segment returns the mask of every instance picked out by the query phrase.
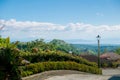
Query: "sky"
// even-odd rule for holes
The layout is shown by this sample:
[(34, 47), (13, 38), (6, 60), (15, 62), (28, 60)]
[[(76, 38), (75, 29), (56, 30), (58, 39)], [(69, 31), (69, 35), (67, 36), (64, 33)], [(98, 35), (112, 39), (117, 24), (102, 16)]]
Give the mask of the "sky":
[(119, 38), (120, 30), (120, 0), (0, 0), (0, 28), (3, 27), (0, 31), (0, 35), (3, 37), (10, 37), (12, 41), (18, 41), (16, 40), (23, 41), (28, 41), (42, 38), (46, 40), (59, 39), (65, 40), (70, 42), (71, 43), (96, 43), (96, 36), (99, 34), (101, 37), (101, 43), (104, 43), (109, 44), (113, 43), (119, 44), (120, 42), (120, 36)]

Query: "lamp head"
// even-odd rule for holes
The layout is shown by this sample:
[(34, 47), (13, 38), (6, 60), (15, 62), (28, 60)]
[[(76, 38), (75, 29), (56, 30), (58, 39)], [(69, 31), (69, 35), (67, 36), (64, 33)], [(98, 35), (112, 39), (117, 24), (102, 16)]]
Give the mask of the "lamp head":
[(99, 41), (101, 37), (99, 35), (96, 37)]

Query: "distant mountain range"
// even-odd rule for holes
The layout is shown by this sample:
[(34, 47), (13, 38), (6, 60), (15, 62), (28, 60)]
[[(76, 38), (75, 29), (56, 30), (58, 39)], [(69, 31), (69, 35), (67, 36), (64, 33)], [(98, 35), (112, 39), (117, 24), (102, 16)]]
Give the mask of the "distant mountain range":
[[(90, 40), (76, 39), (72, 39), (70, 40), (63, 40), (65, 41), (64, 44), (65, 44), (69, 43), (67, 44), (71, 44), (76, 50), (77, 48), (78, 53), (79, 52), (85, 53), (83, 52), (87, 53), (86, 52), (94, 54), (96, 54), (98, 49), (97, 40), (95, 41)], [(110, 44), (100, 44), (100, 49), (101, 53), (108, 52), (116, 52), (114, 51), (118, 48), (120, 48), (120, 44), (116, 44), (112, 43)], [(59, 42), (63, 42), (62, 40), (56, 40)], [(57, 43), (59, 44), (61, 43)], [(49, 42), (49, 41), (48, 40), (48, 42)], [(67, 43), (66, 43), (66, 42), (67, 42)]]
[[(78, 51), (79, 50), (81, 52), (94, 51), (96, 54), (98, 49), (98, 48), (96, 44), (72, 44), (73, 47), (74, 45), (75, 49), (76, 47)], [(116, 52), (114, 51), (118, 48), (120, 48), (120, 45), (114, 45), (106, 44), (102, 44), (101, 46), (100, 44), (100, 49), (101, 53), (108, 52)]]
[(68, 40), (63, 40), (69, 43), (76, 44), (92, 44), (96, 42), (92, 40), (88, 40), (78, 39), (72, 39)]
[[(70, 39), (66, 40), (63, 41), (65, 41), (72, 44), (96, 44), (97, 46), (97, 39), (93, 40), (89, 40), (79, 39)], [(101, 39), (100, 42), (100, 44), (105, 45), (103, 44), (107, 45), (105, 44), (109, 45), (107, 44), (114, 45), (120, 45), (120, 40), (118, 39)]]
[[(90, 40), (76, 39), (71, 39), (67, 40), (63, 40), (66, 42), (69, 44), (70, 44), (78, 50), (78, 52), (80, 52), (85, 53), (83, 52), (87, 53), (86, 52), (94, 54), (97, 54), (98, 47), (97, 43), (97, 39), (96, 41)], [(120, 48), (120, 44), (118, 44), (114, 43), (114, 40), (111, 40), (111, 44), (110, 41), (108, 43), (107, 40), (102, 41), (101, 39), (102, 45), (100, 42), (100, 49), (101, 53), (108, 52), (116, 52), (114, 51), (118, 48)]]

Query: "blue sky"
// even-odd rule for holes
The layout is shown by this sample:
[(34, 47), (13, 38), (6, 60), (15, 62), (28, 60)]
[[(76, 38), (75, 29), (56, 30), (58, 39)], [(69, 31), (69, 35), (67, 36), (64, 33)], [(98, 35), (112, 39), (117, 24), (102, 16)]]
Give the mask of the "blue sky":
[(28, 41), (28, 40), (40, 38), (48, 39), (52, 39), (56, 38), (66, 40), (74, 40), (72, 39), (79, 40), (89, 40), (89, 42), (93, 42), (94, 43), (96, 35), (100, 34), (102, 39), (103, 39), (103, 43), (110, 43), (112, 42), (119, 43), (120, 37), (119, 38), (120, 30), (120, 0), (0, 0), (0, 27), (5, 26), (1, 31), (0, 34), (4, 37), (10, 36), (12, 40)]

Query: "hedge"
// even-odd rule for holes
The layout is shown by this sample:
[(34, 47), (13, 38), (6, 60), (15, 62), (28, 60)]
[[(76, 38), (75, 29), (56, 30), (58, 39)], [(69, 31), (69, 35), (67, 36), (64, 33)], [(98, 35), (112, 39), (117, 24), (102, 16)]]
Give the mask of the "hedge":
[(34, 54), (32, 52), (30, 55), (30, 53), (26, 55), (27, 54), (22, 54), (21, 56), (32, 63), (40, 62), (53, 61), (73, 61), (77, 63), (84, 64), (90, 66), (97, 67), (97, 64), (93, 62), (90, 62), (85, 59), (81, 58), (82, 57), (76, 56), (74, 54), (74, 56), (71, 54), (64, 53), (59, 51), (55, 51), (57, 52), (48, 52), (50, 53), (46, 52), (42, 52)]
[(46, 62), (32, 63), (28, 65), (19, 67), (23, 70), (21, 72), (21, 76), (24, 77), (34, 74), (39, 73), (46, 71), (53, 70), (75, 70), (85, 72), (96, 74), (102, 74), (102, 70), (95, 67), (88, 66), (83, 64), (79, 64), (75, 62), (71, 62), (69, 61), (67, 62), (64, 61), (60, 62)]
[(120, 62), (111, 61), (107, 62), (106, 63), (105, 61), (101, 63), (101, 67), (106, 68), (117, 68), (120, 63)]

